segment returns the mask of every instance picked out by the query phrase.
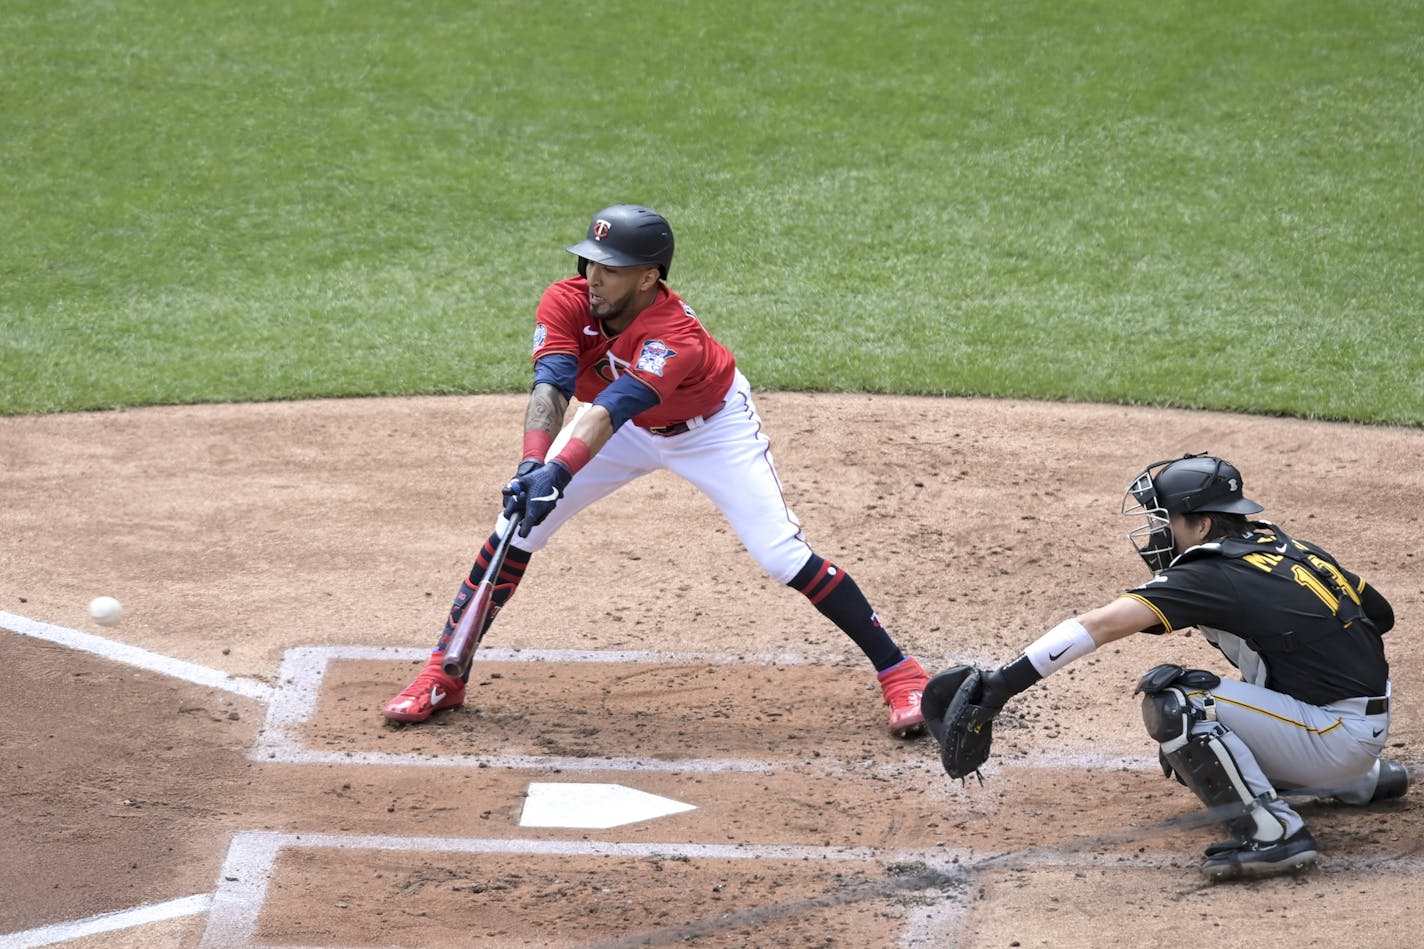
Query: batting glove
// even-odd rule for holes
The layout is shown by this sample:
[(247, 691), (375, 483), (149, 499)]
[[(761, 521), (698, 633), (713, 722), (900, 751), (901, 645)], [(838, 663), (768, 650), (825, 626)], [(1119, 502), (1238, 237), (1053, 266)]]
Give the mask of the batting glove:
[(551, 461), (524, 477), (515, 479), (521, 488), (520, 493), (524, 515), (518, 530), (519, 537), (527, 537), (531, 529), (543, 521), (563, 496), (564, 491), (572, 477), (572, 472), (559, 461)]
[(511, 518), (516, 512), (524, 514), (527, 503), (527, 494), (521, 494), (520, 483), (524, 478), (540, 468), (543, 463), (537, 460), (530, 459), (522, 462), (519, 466), (514, 477), (503, 490), (503, 513), (506, 518)]

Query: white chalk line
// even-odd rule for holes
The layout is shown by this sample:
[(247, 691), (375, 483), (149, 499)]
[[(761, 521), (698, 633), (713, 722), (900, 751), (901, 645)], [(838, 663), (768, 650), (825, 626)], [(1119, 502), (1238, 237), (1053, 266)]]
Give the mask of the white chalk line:
[[(276, 686), (154, 653), (145, 649), (0, 611), (1, 628), (268, 704), (267, 720), (249, 757), (284, 763), (503, 768), (519, 770), (733, 772), (760, 773), (783, 769), (793, 763), (705, 759), (586, 758), (504, 755), (432, 755), (320, 751), (304, 747), (295, 733), (313, 717), (325, 669), (332, 660), (417, 662), (429, 655), (427, 650), (378, 647), (295, 647), (284, 653)], [(206, 912), (209, 918), (202, 946), (224, 945), (234, 931), (251, 940), (279, 851), (290, 846), (487, 853), (541, 853), (580, 856), (695, 856), (712, 859), (794, 859), (891, 860), (890, 852), (841, 848), (752, 847), (579, 842), (298, 835), (240, 832), (234, 837), (215, 892), (0, 936), (0, 949), (40, 946)], [(494, 662), (838, 665), (842, 663), (790, 654), (765, 655), (631, 651), (542, 650), (491, 648), (480, 652), (482, 660)], [(1157, 767), (1156, 758), (1094, 754), (1034, 753), (1011, 759), (1012, 766), (1050, 769), (1149, 770)], [(1087, 856), (1071, 853), (1025, 858), (1019, 866), (1052, 867), (1110, 866), (1148, 869), (1175, 865), (1173, 858)], [(906, 936), (912, 942), (958, 916), (963, 907), (941, 903), (917, 910)], [(939, 863), (956, 852), (938, 847), (932, 851), (903, 851), (900, 858)], [(900, 762), (886, 767), (939, 773), (938, 762), (927, 755), (923, 762)], [(863, 765), (818, 759), (829, 773), (865, 772)], [(1420, 869), (1424, 861), (1386, 856), (1389, 866), (1409, 872)], [(1380, 857), (1336, 858), (1331, 864), (1378, 866)]]
[[(254, 946), (259, 917), (282, 850), (301, 848), (340, 851), (391, 851), (421, 854), (452, 854), (651, 859), (694, 859), (707, 861), (776, 860), (803, 863), (839, 862), (919, 865), (941, 872), (946, 880), (963, 880), (967, 884), (957, 892), (940, 890), (939, 898), (909, 909), (901, 945), (940, 944), (975, 897), (969, 884), (982, 868), (990, 872), (1032, 869), (1181, 870), (1181, 855), (1172, 854), (1123, 856), (1121, 852), (1045, 851), (999, 854), (977, 853), (967, 848), (887, 849), (860, 847), (645, 843), (578, 841), (305, 834), (247, 831), (233, 837), (209, 911), (208, 923), (198, 949), (219, 949), (230, 946)], [(1337, 856), (1330, 859), (1331, 870), (1362, 871), (1378, 867), (1382, 859), (1394, 870), (1424, 871), (1424, 857)], [(260, 949), (290, 949), (286, 946), (263, 944)]]
[[(279, 667), (277, 686), (157, 653), (122, 642), (0, 611), (0, 628), (185, 681), (267, 703), (267, 718), (249, 758), (289, 764), (351, 764), (356, 766), (486, 768), (530, 770), (642, 772), (767, 773), (785, 767), (786, 763), (725, 759), (671, 759), (614, 756), (594, 757), (519, 755), (441, 755), (354, 751), (325, 751), (304, 746), (298, 731), (313, 718), (325, 669), (332, 660), (414, 662), (427, 658), (428, 650), (416, 648), (356, 647), (295, 647), (287, 650)], [(688, 653), (618, 650), (609, 651), (488, 648), (478, 653), (481, 660), (495, 662), (645, 664), (664, 663), (722, 665), (837, 665), (843, 662), (787, 653)], [(1155, 768), (1155, 759), (1100, 755), (1030, 755), (1035, 767)], [(815, 761), (816, 769), (832, 774), (866, 770), (861, 764), (831, 761), (824, 758)], [(904, 762), (883, 767), (905, 768)]]
[(207, 912), (214, 898), (209, 894), (197, 894), (155, 904), (102, 914), (85, 919), (48, 925), (20, 932), (0, 936), (0, 949), (30, 949), (120, 930), (142, 926)]
[[(737, 759), (661, 758), (601, 756), (597, 757), (404, 753), (368, 751), (330, 751), (306, 747), (300, 730), (314, 718), (324, 674), (332, 661), (422, 661), (430, 656), (428, 650), (372, 647), (310, 646), (290, 648), (285, 652), (277, 674), (278, 685), (269, 704), (267, 718), (250, 755), (252, 759), (294, 764), (349, 764), (367, 766), (494, 768), (517, 770), (712, 773), (770, 773), (791, 768), (834, 776), (852, 772), (921, 770), (938, 774), (938, 761), (931, 754), (916, 762), (895, 761), (867, 767), (863, 762), (825, 758), (772, 762)], [(835, 663), (786, 654), (767, 655), (622, 651), (607, 652), (484, 648), (477, 656), (487, 662), (734, 664), (831, 665)], [(1036, 753), (1020, 758), (1006, 759), (1016, 765), (1027, 763), (1032, 767), (1085, 768), (1100, 770), (1146, 770), (1158, 768), (1156, 757), (1097, 754)]]
[[(257, 920), (281, 850), (302, 848), (344, 851), (393, 851), (423, 854), (507, 854), (537, 856), (650, 858), (655, 857), (724, 860), (751, 859), (866, 861), (885, 857), (869, 848), (747, 846), (702, 844), (664, 844), (483, 838), (407, 837), (380, 835), (297, 834), (248, 830), (234, 835), (214, 893), (204, 945), (247, 945), (255, 933)], [(941, 849), (937, 854), (946, 861), (952, 857)]]
[[(798, 862), (921, 863), (941, 870), (950, 876), (961, 875), (971, 852), (947, 847), (927, 850), (879, 850), (861, 847), (755, 846), (707, 844), (677, 844), (568, 841), (301, 834), (251, 831), (235, 834), (221, 872), (200, 949), (218, 949), (229, 946), (254, 946), (259, 917), (281, 850), (300, 848), (340, 850), (396, 851), (423, 854), (483, 854), (599, 858), (733, 860), (777, 860)], [(918, 923), (917, 930), (933, 920), (943, 923), (946, 911), (941, 906)], [(264, 945), (262, 949), (287, 949), (280, 946)]]
[(237, 677), (218, 670), (155, 653), (145, 649), (91, 634), (33, 620), (0, 610), (0, 627), (24, 635), (103, 657), (109, 660), (155, 672), (177, 679), (243, 696), (263, 702), (269, 702), (274, 692), (271, 686), (256, 680)]

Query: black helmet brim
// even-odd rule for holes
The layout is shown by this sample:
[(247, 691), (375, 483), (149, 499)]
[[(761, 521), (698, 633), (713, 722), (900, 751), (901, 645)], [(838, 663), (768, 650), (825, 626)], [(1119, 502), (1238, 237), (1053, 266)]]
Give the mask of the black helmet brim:
[(656, 262), (650, 262), (624, 253), (595, 241), (586, 239), (578, 244), (567, 247), (567, 251), (582, 259), (616, 267), (628, 267), (641, 265), (652, 266), (661, 266)]
[(1191, 513), (1228, 513), (1244, 515), (1256, 514), (1264, 511), (1264, 507), (1258, 503), (1244, 497), (1240, 498), (1210, 503), (1204, 506), (1193, 508)]

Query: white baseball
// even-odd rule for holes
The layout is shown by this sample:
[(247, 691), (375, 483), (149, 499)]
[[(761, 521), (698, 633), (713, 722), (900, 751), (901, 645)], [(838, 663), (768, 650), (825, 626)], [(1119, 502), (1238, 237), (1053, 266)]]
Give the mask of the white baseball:
[(111, 626), (119, 622), (122, 612), (122, 607), (118, 600), (110, 596), (100, 596), (91, 600), (88, 607), (90, 616), (100, 625)]

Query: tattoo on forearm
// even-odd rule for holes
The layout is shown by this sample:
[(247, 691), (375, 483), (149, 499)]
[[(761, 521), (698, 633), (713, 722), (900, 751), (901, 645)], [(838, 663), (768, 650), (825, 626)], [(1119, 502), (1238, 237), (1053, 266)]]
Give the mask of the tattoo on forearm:
[(561, 429), (568, 401), (554, 386), (540, 385), (535, 388), (531, 395), (526, 415), (525, 430), (541, 429), (553, 435)]

